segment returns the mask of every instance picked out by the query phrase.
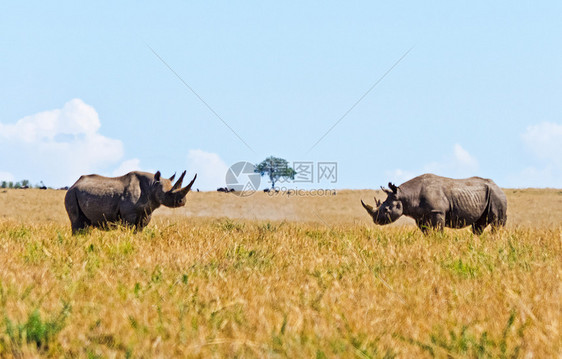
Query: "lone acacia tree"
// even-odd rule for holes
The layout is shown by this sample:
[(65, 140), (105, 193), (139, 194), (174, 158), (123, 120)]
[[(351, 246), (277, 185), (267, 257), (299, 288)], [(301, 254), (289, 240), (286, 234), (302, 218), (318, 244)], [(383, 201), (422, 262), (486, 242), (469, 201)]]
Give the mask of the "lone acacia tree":
[(271, 188), (273, 189), (275, 187), (275, 183), (281, 178), (285, 178), (294, 179), (297, 172), (292, 168), (288, 166), (288, 162), (284, 159), (271, 156), (255, 166), (254, 172), (258, 173), (262, 176), (267, 174), (272, 184)]

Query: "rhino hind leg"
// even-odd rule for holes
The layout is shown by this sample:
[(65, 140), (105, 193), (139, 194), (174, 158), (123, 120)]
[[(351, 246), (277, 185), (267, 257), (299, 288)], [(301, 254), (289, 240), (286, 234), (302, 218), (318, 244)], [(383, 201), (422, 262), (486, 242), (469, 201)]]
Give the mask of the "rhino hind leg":
[(501, 208), (494, 211), (492, 211), (493, 215), (493, 219), (490, 222), (492, 228), (492, 232), (496, 232), (500, 227), (505, 227), (507, 221), (507, 217), (506, 213), (505, 208)]
[(506, 223), (506, 217), (502, 217), (504, 218), (497, 218), (492, 222), (491, 223), (492, 232), (494, 233), (501, 227), (505, 227)]
[(486, 209), (482, 215), (472, 226), (472, 230), (476, 235), (480, 235), (488, 225), (492, 225), (491, 226), (492, 233), (496, 232), (500, 227), (504, 227), (506, 223), (507, 217), (502, 207), (500, 210), (489, 204)]
[(475, 235), (479, 235), (478, 236), (482, 234), (487, 225), (487, 223), (486, 222), (482, 223), (478, 221), (472, 224), (472, 231)]
[(74, 235), (90, 226), (92, 224), (89, 220), (84, 214), (80, 208), (76, 196), (74, 189), (70, 189), (67, 193), (65, 197), (65, 207), (71, 223), (71, 228), (73, 236)]

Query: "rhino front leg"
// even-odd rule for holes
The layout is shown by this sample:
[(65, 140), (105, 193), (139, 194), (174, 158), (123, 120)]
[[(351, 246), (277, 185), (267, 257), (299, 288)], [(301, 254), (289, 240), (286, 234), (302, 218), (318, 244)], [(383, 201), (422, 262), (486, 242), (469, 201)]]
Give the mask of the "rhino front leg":
[(442, 232), (445, 226), (445, 217), (446, 219), (445, 213), (438, 211), (432, 211), (431, 218), (430, 217), (431, 227), (434, 229)]
[(85, 229), (90, 225), (88, 221), (81, 218), (79, 218), (77, 219), (71, 223), (72, 235), (74, 235)]
[(122, 224), (128, 227), (136, 227), (140, 217), (137, 213), (133, 212), (128, 212), (126, 213), (122, 213), (120, 214), (120, 218), (122, 222)]
[(432, 211), (429, 215), (423, 218), (415, 221), (419, 229), (426, 235), (430, 230), (435, 230), (442, 231), (445, 225), (445, 213), (438, 211)]
[(423, 234), (427, 234), (429, 232), (430, 228), (430, 226), (429, 221), (423, 220), (416, 220), (416, 223), (418, 227), (422, 232)]
[(139, 220), (136, 225), (136, 231), (142, 231), (149, 223), (151, 219), (151, 214), (144, 214), (140, 216)]

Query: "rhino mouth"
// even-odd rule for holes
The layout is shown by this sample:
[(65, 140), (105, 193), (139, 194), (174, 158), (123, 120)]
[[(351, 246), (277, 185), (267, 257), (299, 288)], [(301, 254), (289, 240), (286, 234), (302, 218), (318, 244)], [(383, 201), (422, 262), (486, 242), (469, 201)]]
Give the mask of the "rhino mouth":
[(377, 207), (376, 209), (369, 205), (364, 203), (362, 200), (361, 202), (363, 206), (372, 218), (374, 223), (378, 225), (384, 225), (392, 223), (395, 219), (391, 217), (390, 213), (383, 212), (381, 209), (381, 203), (377, 201)]
[(389, 214), (380, 213), (380, 212), (375, 215), (373, 215), (373, 219), (376, 224), (383, 225), (389, 224), (393, 222), (393, 221)]
[(167, 195), (165, 199), (162, 203), (164, 206), (172, 208), (185, 206), (184, 205), (186, 204), (187, 200), (185, 196), (182, 196), (178, 193), (171, 193)]

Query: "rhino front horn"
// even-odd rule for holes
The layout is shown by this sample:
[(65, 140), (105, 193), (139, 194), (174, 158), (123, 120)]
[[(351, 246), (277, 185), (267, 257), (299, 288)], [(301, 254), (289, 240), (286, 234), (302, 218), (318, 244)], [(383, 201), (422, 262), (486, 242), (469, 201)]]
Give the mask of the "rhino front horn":
[(373, 215), (374, 214), (374, 210), (373, 207), (367, 204), (365, 204), (361, 199), (361, 202), (363, 206), (367, 211), (370, 215)]
[[(195, 174), (194, 178), (192, 180), (186, 187), (181, 190), (181, 195), (184, 196), (189, 192), (197, 177), (197, 174)], [(182, 176), (183, 178), (183, 175)]]

